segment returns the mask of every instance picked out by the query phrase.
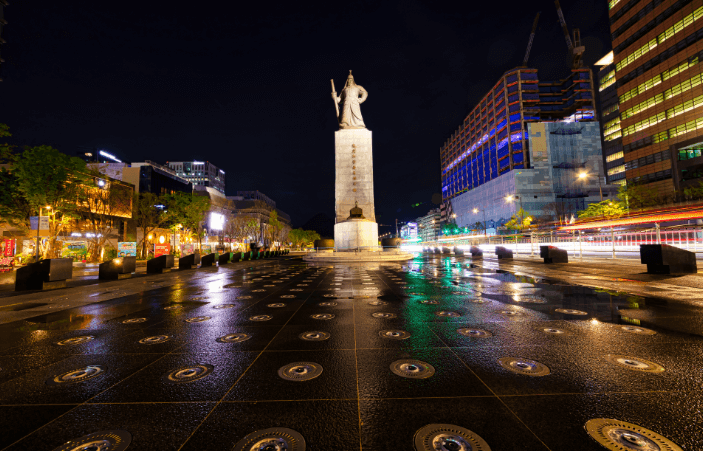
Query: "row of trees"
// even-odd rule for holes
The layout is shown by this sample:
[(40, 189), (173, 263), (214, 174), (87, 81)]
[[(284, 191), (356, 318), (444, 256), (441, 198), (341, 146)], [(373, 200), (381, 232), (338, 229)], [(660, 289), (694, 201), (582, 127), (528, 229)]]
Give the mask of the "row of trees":
[(294, 229), (289, 232), (288, 237), (294, 249), (299, 249), (312, 246), (314, 241), (320, 239), (320, 235), (316, 232), (311, 230), (304, 230), (301, 228), (297, 228), (299, 229)]
[[(158, 196), (149, 193), (135, 194), (131, 185), (108, 179), (79, 158), (71, 157), (49, 146), (27, 146), (20, 148), (6, 144), (0, 144), (0, 225), (7, 225), (30, 237), (30, 217), (40, 215), (49, 217), (49, 231), (40, 252), (44, 259), (61, 257), (61, 238), (73, 231), (80, 231), (88, 243), (88, 260), (93, 261), (103, 259), (106, 248), (116, 248), (116, 242), (110, 242), (110, 237), (130, 232), (124, 228), (133, 220), (143, 232), (139, 246), (145, 254), (146, 237), (157, 228), (182, 227), (184, 233), (203, 238), (202, 220), (210, 205), (210, 200), (206, 197), (181, 193), (165, 196)], [(6, 124), (0, 124), (0, 137), (11, 137)]]

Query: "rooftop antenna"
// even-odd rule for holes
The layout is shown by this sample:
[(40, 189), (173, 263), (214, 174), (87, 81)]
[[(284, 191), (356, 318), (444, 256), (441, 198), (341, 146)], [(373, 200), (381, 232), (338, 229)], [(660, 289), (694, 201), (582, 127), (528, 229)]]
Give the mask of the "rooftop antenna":
[(536, 30), (538, 22), (541, 12), (538, 12), (534, 20), (531, 33), (528, 42), (526, 53), (522, 64), (523, 66), (527, 66), (528, 61)]

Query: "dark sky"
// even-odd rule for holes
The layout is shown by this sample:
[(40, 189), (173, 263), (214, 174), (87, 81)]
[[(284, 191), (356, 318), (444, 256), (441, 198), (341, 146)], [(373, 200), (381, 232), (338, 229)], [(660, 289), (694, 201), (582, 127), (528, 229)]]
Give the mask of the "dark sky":
[[(504, 71), (521, 64), (535, 12), (543, 11), (528, 65), (538, 68), (540, 79), (557, 79), (568, 74), (567, 53), (553, 1), (453, 2), (408, 0), (345, 2), (179, 2), (154, 0), (135, 2), (29, 0), (12, 2), (5, 10), (4, 44), (0, 69), (0, 122), (10, 124), (13, 144), (48, 144), (72, 155), (79, 146), (95, 146), (118, 153), (130, 161), (207, 159), (227, 172), (227, 193), (257, 189), (271, 197), (298, 227), (319, 212), (334, 217), (334, 132), (337, 128), (329, 79), (334, 78), (339, 92), (350, 68), (370, 96), (361, 108), (366, 125), (373, 133), (375, 196), (378, 223), (387, 224), (416, 218), (432, 208), (432, 195), (440, 192), (439, 147)], [(585, 61), (589, 66), (610, 49), (606, 0), (561, 0), (568, 27), (579, 27), (586, 48)]]

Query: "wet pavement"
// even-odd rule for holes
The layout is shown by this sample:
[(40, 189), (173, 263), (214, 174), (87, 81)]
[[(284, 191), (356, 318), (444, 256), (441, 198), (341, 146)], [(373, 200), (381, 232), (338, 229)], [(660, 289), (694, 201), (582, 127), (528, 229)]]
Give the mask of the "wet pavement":
[(295, 258), (163, 275), (146, 290), (147, 280), (121, 281), (97, 299), (84, 289), (73, 307), (0, 324), (0, 450), (52, 449), (219, 450), (352, 450), (426, 449), (447, 450), (606, 450), (596, 439), (620, 442), (622, 449), (703, 450), (703, 317), (699, 303), (644, 297), (511, 273), (512, 265), (470, 267), (471, 261), (443, 256), (422, 256), (402, 264), (363, 264), (313, 267)]

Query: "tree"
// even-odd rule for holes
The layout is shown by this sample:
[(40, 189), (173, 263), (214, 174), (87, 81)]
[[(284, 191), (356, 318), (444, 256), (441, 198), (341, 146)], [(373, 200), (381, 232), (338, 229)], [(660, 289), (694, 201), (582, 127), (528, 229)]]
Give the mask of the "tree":
[(683, 192), (683, 196), (685, 200), (694, 200), (703, 198), (703, 181), (699, 181), (697, 186), (691, 186), (684, 188)]
[(163, 211), (168, 201), (165, 196), (146, 192), (144, 193), (139, 193), (134, 196), (132, 211), (136, 226), (142, 230), (142, 236), (137, 246), (140, 249), (141, 257), (146, 258), (147, 254), (148, 236), (157, 229), (165, 226), (169, 218), (168, 214)]
[(567, 223), (569, 216), (575, 213), (573, 206), (570, 202), (553, 202), (547, 204), (542, 207), (542, 212), (545, 217), (545, 222), (550, 222)]
[(183, 233), (197, 236), (199, 245), (201, 246), (204, 233), (203, 223), (205, 220), (205, 214), (210, 209), (211, 201), (208, 197), (182, 193), (178, 192), (167, 197), (167, 209), (166, 211), (171, 228), (177, 229), (180, 224)]
[(320, 236), (317, 232), (309, 230), (304, 230), (301, 228), (293, 229), (288, 232), (288, 238), (292, 244), (293, 248), (299, 248), (312, 245), (315, 240), (319, 240)]
[(586, 210), (580, 211), (578, 213), (579, 219), (591, 218), (594, 217), (617, 218), (625, 214), (625, 205), (621, 202), (609, 200), (606, 200), (601, 202), (589, 204)]
[(621, 185), (618, 192), (618, 197), (624, 204), (627, 211), (634, 210), (638, 210), (657, 205), (660, 201), (657, 191), (653, 188), (646, 185), (636, 184), (631, 184), (627, 185)]
[[(84, 161), (78, 158), (68, 156), (49, 146), (24, 147), (20, 152), (12, 146), (4, 145), (0, 147), (0, 162), (8, 165), (7, 169), (2, 170), (1, 180), (9, 183), (9, 188), (0, 197), (0, 208), (5, 222), (26, 226), (30, 217), (45, 211), (49, 214), (49, 234), (47, 245), (43, 251), (44, 258), (59, 257), (61, 249), (57, 246), (58, 235), (68, 231), (69, 224), (80, 218), (79, 211), (86, 202), (84, 187), (93, 183)], [(8, 136), (7, 126), (1, 125), (0, 131), (3, 136)]]
[[(275, 209), (270, 212), (269, 216), (268, 225), (269, 225), (268, 229), (271, 245), (278, 240), (279, 234), (282, 228), (283, 228), (283, 224), (279, 221), (277, 212)], [(280, 248), (280, 242), (279, 245)]]
[(525, 211), (521, 207), (516, 214), (512, 216), (510, 220), (504, 224), (506, 228), (521, 231), (525, 228), (529, 227), (533, 219), (531, 216), (527, 215)]

